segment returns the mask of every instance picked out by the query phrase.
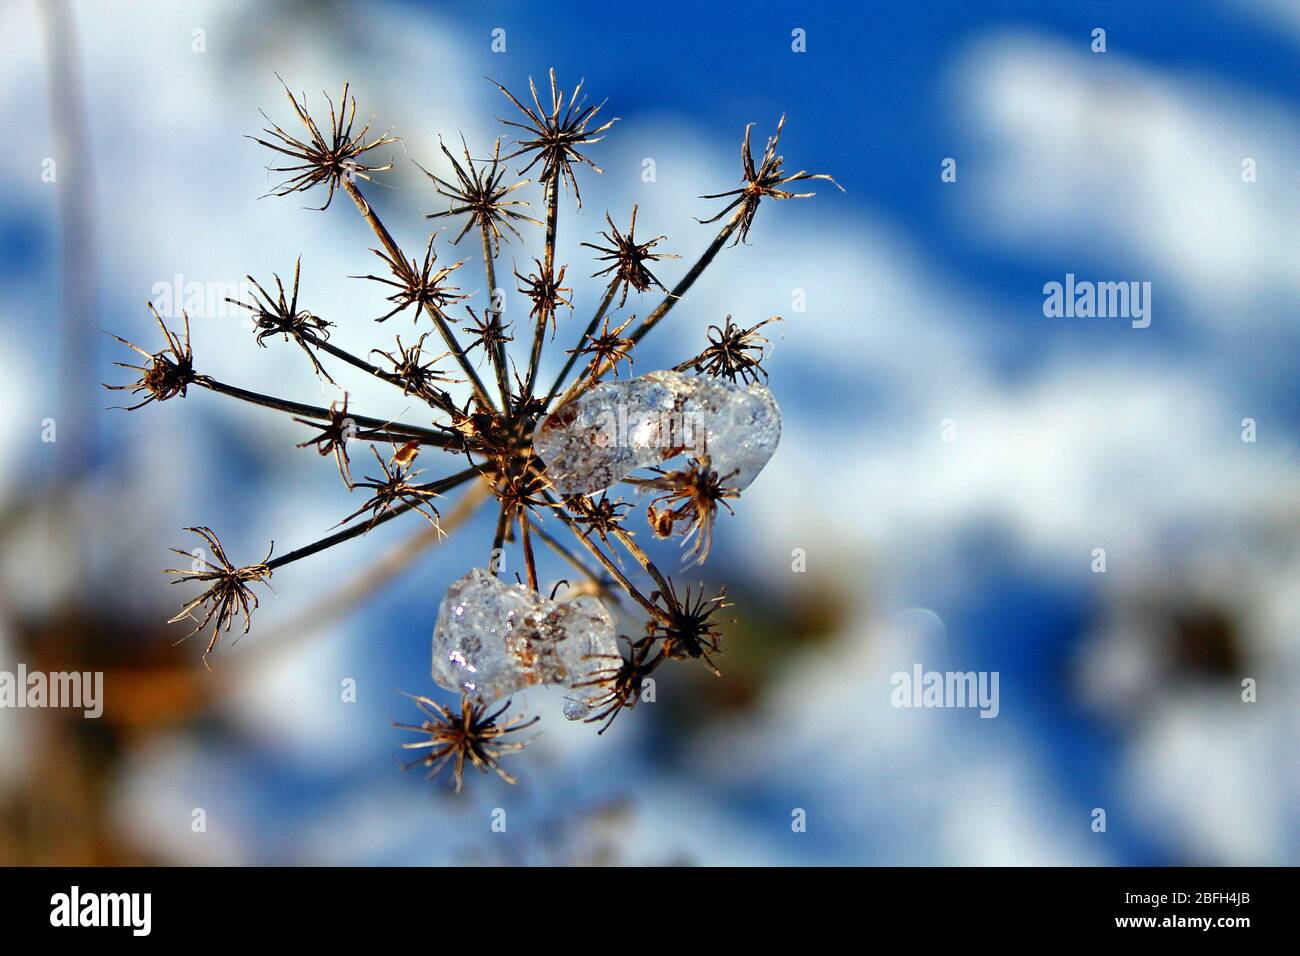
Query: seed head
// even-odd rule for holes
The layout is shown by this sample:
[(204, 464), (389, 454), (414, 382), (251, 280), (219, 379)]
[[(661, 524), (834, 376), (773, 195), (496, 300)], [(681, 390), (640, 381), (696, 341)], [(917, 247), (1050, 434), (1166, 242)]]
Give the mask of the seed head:
[(767, 372), (761, 366), (769, 340), (757, 331), (766, 325), (781, 320), (779, 316), (774, 316), (748, 328), (742, 328), (734, 324), (728, 314), (723, 328), (712, 324), (707, 333), (709, 344), (699, 355), (675, 367), (676, 372), (690, 370), (734, 381), (739, 378), (748, 385), (767, 378)]
[(357, 178), (370, 180), (370, 173), (392, 169), (392, 162), (376, 166), (363, 164), (361, 157), (371, 150), (396, 142), (398, 138), (385, 134), (367, 142), (365, 138), (370, 126), (368, 122), (354, 135), (353, 130), (356, 118), (356, 99), (349, 94), (349, 84), (345, 82), (337, 113), (334, 102), (328, 97), (330, 120), (325, 133), (307, 112), (305, 93), (298, 99), (285, 85), (285, 92), (294, 111), (308, 132), (307, 142), (293, 137), (262, 113), (270, 127), (263, 131), (269, 138), (250, 137), (260, 144), (297, 162), (294, 166), (269, 167), (269, 171), (289, 174), (288, 178), (272, 189), (270, 194), (280, 196), (306, 191), (319, 184), (326, 184), (329, 192), (321, 210), (328, 208), (340, 183)]
[(509, 700), (491, 714), (486, 713), (487, 705), (474, 703), (467, 697), (462, 697), (459, 712), (443, 706), (428, 697), (411, 695), (417, 706), (427, 717), (419, 724), (394, 723), (395, 727), (425, 735), (428, 739), (401, 744), (403, 749), (412, 750), (430, 748), (427, 754), (402, 766), (405, 771), (418, 766), (429, 768), (428, 779), (434, 778), (450, 762), (457, 794), (461, 791), (466, 760), (483, 774), (491, 769), (509, 784), (517, 784), (516, 778), (502, 768), (498, 762), (503, 755), (523, 749), (527, 742), (501, 742), (506, 735), (520, 731), (536, 723), (539, 717), (528, 720), (521, 713), (502, 723), (497, 722), (511, 704)]
[(785, 120), (784, 113), (778, 123), (776, 133), (769, 139), (761, 161), (756, 168), (750, 148), (750, 139), (753, 123), (747, 125), (741, 151), (744, 185), (737, 189), (701, 197), (707, 199), (737, 197), (716, 215), (699, 222), (706, 223), (716, 222), (737, 207), (741, 207), (739, 231), (733, 244), (746, 241), (761, 199), (766, 196), (779, 200), (813, 197), (814, 192), (794, 193), (779, 188), (793, 182), (808, 180), (828, 180), (844, 191), (829, 174), (811, 174), (804, 170), (788, 175), (783, 171), (784, 157), (775, 153)]
[(580, 244), (602, 253), (596, 259), (611, 262), (606, 268), (593, 273), (593, 277), (614, 273), (614, 279), (622, 288), (619, 308), (625, 304), (629, 289), (644, 292), (653, 285), (666, 292), (666, 288), (646, 267), (645, 263), (681, 257), (673, 254), (656, 253), (651, 250), (667, 236), (659, 236), (642, 243), (637, 242), (634, 235), (638, 207), (634, 204), (630, 225), (626, 235), (622, 234), (614, 224), (608, 212), (605, 217), (610, 229), (600, 234), (608, 246), (589, 243)]
[(146, 391), (147, 395), (139, 404), (125, 408), (130, 412), (155, 401), (161, 402), (177, 396), (185, 397), (188, 384), (207, 379), (195, 373), (193, 366), (193, 354), (191, 350), (188, 315), (183, 311), (184, 341), (169, 330), (153, 304), (147, 306), (157, 322), (167, 344), (165, 348), (156, 353), (150, 353), (131, 342), (111, 333), (106, 333), (133, 350), (149, 362), (147, 366), (116, 362), (116, 366), (133, 370), (141, 373), (137, 381), (127, 385), (103, 384), (108, 390), (126, 390), (134, 394)]
[(518, 142), (519, 149), (504, 158), (509, 159), (529, 153), (535, 154), (530, 162), (519, 173), (525, 173), (538, 163), (542, 163), (541, 179), (546, 183), (561, 178), (573, 189), (577, 206), (581, 209), (581, 198), (573, 167), (574, 163), (585, 164), (599, 174), (602, 170), (581, 153), (577, 147), (599, 142), (617, 120), (613, 118), (597, 128), (588, 130), (588, 125), (605, 104), (587, 105), (581, 94), (583, 81), (579, 81), (570, 97), (557, 88), (555, 70), (549, 71), (551, 97), (549, 110), (543, 108), (534, 81), (528, 80), (534, 108), (524, 105), (500, 83), (495, 84), (524, 115), (524, 122), (500, 120), (506, 125), (524, 130), (529, 137)]
[[(243, 633), (247, 634), (251, 627), (251, 612), (258, 607), (258, 598), (251, 588), (252, 583), (264, 582), (271, 577), (272, 570), (267, 563), (273, 549), (273, 542), (262, 562), (238, 568), (229, 561), (216, 535), (208, 527), (191, 527), (184, 529), (200, 536), (211, 550), (215, 562), (181, 549), (170, 549), (176, 554), (193, 560), (201, 569), (166, 569), (163, 573), (179, 575), (173, 583), (192, 581), (210, 583), (209, 587), (196, 598), (188, 603), (167, 623), (173, 623), (186, 619), (198, 621), (188, 637), (203, 630), (210, 621), (214, 622), (210, 640), (203, 654), (205, 660), (217, 645), (222, 631), (230, 632), (237, 616), (242, 615), (244, 619)], [(201, 621), (194, 616), (193, 611), (201, 607), (206, 611)]]
[(444, 284), (447, 278), (462, 265), (463, 261), (444, 268), (436, 268), (437, 255), (433, 247), (434, 235), (430, 234), (422, 261), (412, 258), (409, 262), (380, 249), (371, 250), (390, 268), (391, 277), (368, 275), (360, 277), (392, 287), (397, 290), (386, 298), (395, 307), (375, 320), (381, 323), (411, 307), (416, 309), (413, 321), (417, 321), (426, 305), (441, 313), (453, 302), (466, 298), (456, 287)]
[(491, 235), (493, 255), (503, 238), (502, 227), (517, 237), (521, 235), (512, 221), (522, 221), (541, 226), (541, 222), (519, 211), (516, 207), (528, 208), (527, 201), (506, 199), (513, 191), (529, 183), (527, 178), (508, 186), (501, 185), (506, 173), (500, 156), (501, 140), (497, 139), (491, 160), (476, 165), (462, 136), (465, 165), (461, 164), (440, 140), (440, 148), (450, 163), (457, 181), (453, 184), (420, 167), (434, 183), (437, 192), (452, 201), (453, 205), (447, 210), (426, 215), (430, 219), (467, 214), (465, 225), (452, 243), (456, 245), (473, 226), (478, 225)]
[(286, 341), (293, 338), (307, 355), (317, 373), (333, 384), (333, 380), (324, 369), (310, 346), (329, 339), (328, 329), (332, 324), (305, 310), (298, 310), (297, 305), (301, 260), (300, 256), (296, 262), (291, 296), (286, 297), (285, 289), (278, 275), (272, 275), (278, 291), (275, 298), (249, 274), (246, 278), (258, 290), (253, 303), (248, 303), (228, 297), (224, 300), (252, 313), (256, 340), (259, 346), (265, 347), (265, 338), (281, 333)]

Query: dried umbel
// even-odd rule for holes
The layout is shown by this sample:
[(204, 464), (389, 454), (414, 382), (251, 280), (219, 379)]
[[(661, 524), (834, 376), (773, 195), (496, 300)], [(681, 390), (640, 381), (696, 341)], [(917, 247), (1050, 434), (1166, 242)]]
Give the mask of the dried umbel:
[[(680, 302), (728, 242), (746, 239), (761, 200), (801, 198), (783, 185), (830, 176), (802, 171), (787, 175), (775, 148), (785, 117), (756, 165), (744, 132), (741, 188), (713, 196), (736, 198), (709, 222), (723, 221), (719, 231), (670, 289), (649, 267), (678, 257), (659, 250), (666, 237), (637, 240), (635, 205), (625, 231), (607, 211), (599, 241), (587, 243), (605, 287), (583, 328), (569, 328), (583, 292), (564, 284), (567, 265), (555, 262), (561, 187), (571, 188), (579, 205), (578, 172), (600, 170), (584, 153), (614, 125), (583, 99), (581, 82), (567, 95), (552, 72), (545, 102), (530, 80), (531, 106), (500, 87), (523, 118), (503, 121), (523, 136), (503, 157), (500, 139), (478, 160), (462, 138), (460, 157), (442, 146), (447, 172), (425, 170), (439, 198), (450, 204), (426, 216), (464, 222), (451, 244), (478, 232), (485, 284), (456, 278), (465, 262), (441, 263), (434, 236), (422, 236), (409, 256), (364, 196), (361, 184), (392, 165), (375, 151), (397, 141), (389, 135), (370, 138), (347, 86), (322, 123), (311, 116), (304, 96), (287, 95), (302, 132), (295, 134), (272, 122), (260, 142), (279, 157), (271, 169), (289, 177), (271, 192), (282, 196), (322, 187), (326, 209), (341, 190), (375, 240), (384, 272), (361, 277), (381, 285), (388, 304), (374, 319), (377, 335), (389, 318), (407, 316), (418, 328), (406, 341), (384, 337), (362, 356), (341, 348), (328, 334), (345, 319), (299, 306), (300, 262), (289, 292), (276, 276), (273, 291), (251, 279), (258, 296), (237, 304), (252, 314), (255, 343), (293, 342), (326, 387), (343, 371), (385, 382), (425, 410), (400, 423), (358, 413), (342, 390), (328, 408), (248, 390), (196, 371), (187, 322), (182, 339), (154, 312), (165, 342), (155, 353), (120, 339), (145, 360), (134, 383), (107, 386), (146, 395), (134, 408), (185, 396), (189, 386), (279, 412), (312, 429), (297, 445), (333, 457), (343, 485), (361, 501), (329, 534), (285, 554), (235, 566), (210, 528), (192, 527), (205, 546), (189, 569), (172, 569), (177, 581), (206, 585), (176, 616), (212, 629), (204, 659), (240, 618), (247, 633), (258, 596), (275, 571), (415, 513), (429, 524), (412, 539), (429, 547), (484, 501), (496, 504), (495, 532), (480, 552), (482, 564), (448, 587), (434, 635), (434, 678), (461, 697), (455, 707), (415, 696), (423, 722), (397, 725), (424, 737), (403, 747), (429, 751), (414, 763), (435, 773), (450, 764), (459, 791), (465, 763), (514, 783), (498, 760), (524, 743), (502, 739), (534, 722), (506, 716), (511, 692), (551, 682), (568, 687), (565, 716), (608, 726), (618, 714), (635, 706), (648, 676), (667, 662), (700, 661), (716, 673), (726, 596), (692, 584), (681, 590), (638, 543), (639, 496), (654, 534), (681, 539), (691, 562), (706, 560), (721, 508), (728, 511), (774, 452), (780, 430), (779, 409), (765, 386), (763, 322), (709, 327), (705, 350), (674, 368), (616, 381), (620, 365), (630, 370), (637, 345)], [(688, 447), (674, 427), (654, 427), (625, 447), (592, 444), (593, 414), (622, 397), (703, 422), (704, 447)], [(532, 262), (527, 275), (515, 272), (529, 310), (519, 329), (504, 320), (504, 303), (494, 297), (475, 303), (456, 284), (495, 293), (499, 257), (530, 226), (542, 231), (541, 256), (512, 253), (511, 262)], [(579, 577), (544, 589), (535, 550), (552, 549)], [(546, 342), (561, 334), (566, 340), (562, 370), (547, 386), (539, 382)], [(359, 481), (352, 479), (349, 445), (369, 445), (378, 467)], [(506, 165), (519, 157), (519, 177), (535, 169), (543, 208), (535, 217), (523, 190), (531, 180), (512, 177)], [(620, 313), (629, 297), (660, 296), (643, 318)], [(523, 577), (503, 580), (509, 552), (521, 554)], [(643, 635), (619, 650), (617, 630), (624, 626)], [(416, 462), (436, 477), (417, 481)], [(434, 501), (464, 495), (449, 509)], [(519, 613), (527, 625), (504, 627)]]

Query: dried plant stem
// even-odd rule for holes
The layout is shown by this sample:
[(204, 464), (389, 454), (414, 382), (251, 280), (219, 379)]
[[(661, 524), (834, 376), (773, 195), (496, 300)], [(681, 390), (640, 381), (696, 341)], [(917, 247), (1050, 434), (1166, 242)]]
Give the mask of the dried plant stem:
[(503, 506), (499, 511), (488, 567), (495, 576), (499, 575), (502, 564), (501, 557), (503, 553), (504, 542), (509, 522), (509, 515), (507, 509)]
[[(377, 526), (411, 510), (418, 504), (424, 503), (419, 498), (397, 504), (368, 521), (364, 521), (266, 562), (266, 566), (272, 571), (291, 563), (313, 555), (341, 543), (364, 534)], [(474, 466), (449, 477), (432, 482), (412, 486), (415, 491), (441, 493), (452, 489), (484, 473), (486, 468), (482, 466)]]
[[(558, 212), (560, 168), (557, 163), (545, 183), (547, 210), (544, 256), (544, 273), (546, 278), (554, 276), (555, 254)], [(524, 393), (531, 395), (539, 367), (548, 317), (543, 313), (538, 318), (535, 328)]]
[[(608, 287), (595, 315), (590, 321), (583, 335), (577, 343), (580, 349), (585, 341), (593, 334), (606, 313), (619, 286), (619, 281), (617, 277)], [(565, 365), (548, 392), (543, 403), (544, 408), (549, 407), (552, 400), (568, 377), (579, 356), (579, 352), (576, 348), (571, 353)]]
[(451, 414), (459, 411), (453, 407), (440, 402), (425, 393), (411, 391), (406, 382), (401, 376), (385, 371), (370, 363), (328, 342), (316, 337), (311, 340), (312, 345), (367, 373), (399, 388), (407, 395), (415, 395), (435, 409)]
[(626, 591), (652, 616), (661, 619), (665, 618), (665, 612), (651, 601), (636, 588), (623, 572), (588, 536), (583, 534), (581, 528), (561, 509), (557, 507), (556, 512), (564, 523), (568, 526), (574, 535)]
[[(472, 516), (490, 495), (490, 486), (485, 480), (469, 488), (437, 528), (422, 521), (416, 533), (390, 549), (377, 561), (360, 572), (358, 576), (275, 629), (277, 640), (269, 643), (259, 642), (254, 646), (265, 654), (282, 653), (292, 648), (300, 638), (320, 634), (324, 628), (346, 616), (408, 568), (426, 550), (436, 545)], [(258, 659), (259, 651), (254, 651), (252, 657), (245, 655), (239, 659), (243, 662)]]
[(601, 595), (615, 603), (620, 603), (620, 595), (611, 587), (609, 579), (600, 577), (594, 570), (575, 553), (539, 525), (532, 529), (533, 533), (538, 537), (549, 547), (568, 562), (593, 584)]
[[(487, 284), (488, 302), (486, 317), (489, 322), (495, 321), (499, 322), (499, 313), (494, 307), (496, 289), (495, 260), (489, 222), (481, 220), (480, 227), (484, 264)], [(496, 374), (498, 388), (503, 409), (509, 412), (510, 406), (510, 391), (505, 346), (503, 342), (497, 342), (490, 351), (490, 358)]]
[[(742, 222), (743, 210), (741, 206), (731, 217), (683, 278), (665, 296), (661, 302), (637, 327), (630, 336), (634, 344), (639, 342), (671, 309), (686, 293), (710, 264)], [(600, 381), (614, 366), (614, 362), (606, 361), (589, 375), (574, 382), (556, 406), (561, 407), (580, 396)]]
[[(358, 427), (368, 429), (367, 433), (355, 436), (362, 439), (378, 439), (407, 441), (414, 440), (424, 445), (446, 448), (459, 448), (459, 439), (445, 432), (414, 425), (384, 421), (373, 417), (349, 413), (348, 417), (354, 421)], [(195, 379), (194, 384), (218, 393), (256, 405), (298, 416), (323, 421), (331, 421), (332, 413), (327, 409), (266, 395), (221, 382), (206, 376)]]
[(611, 530), (615, 537), (650, 576), (654, 579), (660, 590), (666, 593), (670, 592), (670, 585), (666, 577), (656, 566), (625, 529), (619, 526), (615, 526)]
[[(465, 373), (478, 399), (487, 408), (496, 408), (482, 382), (456, 338), (442, 312), (430, 303), (424, 302), (424, 309), (433, 321), (447, 346)], [(406, 262), (404, 254), (354, 182), (344, 176), (340, 183), (389, 255), (397, 262)]]
[(527, 509), (521, 509), (518, 517), (521, 530), (521, 540), (529, 586), (533, 591), (538, 591), (538, 582), (535, 558), (532, 546), (530, 532), (530, 522), (528, 516)]

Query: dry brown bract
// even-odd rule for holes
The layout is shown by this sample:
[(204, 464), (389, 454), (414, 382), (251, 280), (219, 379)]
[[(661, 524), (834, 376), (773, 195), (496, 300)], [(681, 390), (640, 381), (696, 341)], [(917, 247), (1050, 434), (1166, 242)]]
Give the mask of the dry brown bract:
[(461, 792), (466, 761), (481, 772), (494, 771), (507, 783), (517, 784), (516, 778), (502, 768), (498, 762), (503, 755), (523, 749), (527, 742), (500, 742), (505, 735), (518, 732), (536, 723), (540, 718), (526, 719), (524, 715), (515, 715), (502, 724), (497, 722), (510, 705), (510, 700), (488, 715), (486, 705), (473, 703), (468, 697), (462, 697), (459, 714), (427, 697), (410, 695), (427, 718), (419, 724), (394, 723), (395, 727), (427, 735), (429, 739), (401, 744), (404, 750), (430, 748), (430, 753), (402, 766), (405, 771), (420, 766), (429, 768), (428, 779), (435, 778), (447, 764), (451, 762), (456, 792)]
[(722, 587), (717, 595), (706, 599), (702, 584), (698, 596), (693, 596), (691, 588), (687, 587), (684, 598), (679, 598), (671, 581), (667, 589), (654, 592), (652, 598), (661, 605), (664, 615), (653, 618), (647, 623), (647, 635), (661, 640), (664, 657), (672, 659), (701, 659), (715, 675), (720, 674), (712, 659), (711, 654), (720, 654), (721, 629), (713, 617), (718, 610), (732, 606), (726, 599), (726, 587)]

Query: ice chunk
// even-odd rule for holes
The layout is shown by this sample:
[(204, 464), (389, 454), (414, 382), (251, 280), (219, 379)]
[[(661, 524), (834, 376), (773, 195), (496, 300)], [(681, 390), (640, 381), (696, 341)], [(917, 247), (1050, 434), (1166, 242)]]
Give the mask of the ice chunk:
[(601, 383), (539, 423), (533, 437), (535, 451), (547, 465), (547, 475), (561, 494), (590, 494), (608, 488), (639, 468), (657, 465), (684, 454), (696, 457), (708, 453), (713, 468), (721, 475), (735, 472), (725, 483), (741, 490), (749, 485), (770, 459), (779, 442), (781, 422), (779, 408), (766, 386), (660, 370), (629, 381)]
[[(571, 687), (591, 679), (598, 672), (617, 666), (619, 659), (612, 618), (600, 602), (589, 595), (566, 601), (550, 601), (523, 584), (508, 584), (477, 567), (451, 585), (440, 606), (433, 637), (433, 677), (438, 686), (463, 693), (481, 702), (491, 702), (537, 684), (561, 684)], [(576, 688), (580, 700), (599, 694), (599, 688)]]

